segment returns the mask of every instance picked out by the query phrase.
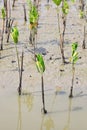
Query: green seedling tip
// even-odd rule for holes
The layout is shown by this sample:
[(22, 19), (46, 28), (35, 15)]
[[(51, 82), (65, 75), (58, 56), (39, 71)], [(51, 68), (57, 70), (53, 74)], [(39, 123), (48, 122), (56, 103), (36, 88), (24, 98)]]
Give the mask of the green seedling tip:
[(19, 32), (17, 27), (13, 27), (11, 30), (11, 37), (16, 45), (18, 42)]
[(65, 15), (67, 15), (69, 11), (69, 6), (67, 1), (65, 0), (64, 0), (64, 4), (63, 5), (62, 10)]
[(34, 24), (35, 23), (38, 21), (38, 17), (39, 17), (38, 11), (36, 7), (37, 6), (32, 5), (31, 9), (29, 13), (29, 17), (30, 23)]
[(41, 54), (37, 54), (36, 57), (36, 63), (37, 69), (39, 73), (43, 74), (43, 73), (45, 70), (45, 66), (43, 58)]
[(3, 20), (4, 18), (5, 20), (6, 14), (5, 9), (3, 7), (1, 10)]
[(75, 64), (77, 62), (78, 58), (78, 52), (76, 52), (78, 45), (78, 43), (72, 43), (72, 54), (71, 59), (71, 63)]
[(58, 6), (61, 4), (62, 0), (53, 0), (54, 3)]

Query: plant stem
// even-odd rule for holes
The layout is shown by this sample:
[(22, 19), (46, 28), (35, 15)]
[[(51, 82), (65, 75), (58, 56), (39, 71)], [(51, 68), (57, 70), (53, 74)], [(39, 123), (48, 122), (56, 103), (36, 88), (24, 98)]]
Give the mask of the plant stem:
[(15, 19), (11, 20), (10, 18), (9, 25), (7, 38), (7, 42), (8, 44), (9, 40), (11, 30), (14, 20)]
[(3, 19), (3, 25), (1, 38), (1, 45), (0, 50), (3, 50), (3, 41), (4, 29), (5, 19)]
[(44, 86), (43, 75), (41, 76), (42, 86), (42, 97), (43, 109), (44, 114), (48, 113), (47, 112), (45, 108), (45, 104), (44, 93)]
[(72, 98), (73, 96), (73, 90), (74, 80), (75, 70), (74, 63), (72, 63), (72, 85), (70, 90), (70, 94), (69, 97)]
[(25, 5), (23, 3), (24, 15), (24, 21), (26, 22), (27, 21), (26, 10)]
[(12, 8), (13, 6), (14, 8), (15, 2), (15, 0), (13, 0)]
[(82, 48), (85, 49), (85, 24), (84, 26), (84, 37), (83, 41)]
[(57, 15), (58, 23), (58, 27), (60, 39), (60, 47), (62, 58), (62, 63), (65, 63), (64, 50), (63, 48), (64, 44), (63, 46), (64, 42), (64, 38), (63, 37), (65, 31), (65, 27), (63, 33), (63, 34), (61, 34), (60, 29), (60, 22), (59, 18), (60, 20), (59, 15), (59, 14), (58, 10), (59, 12), (58, 7), (57, 5)]
[(20, 77), (19, 88), (18, 89), (19, 95), (21, 95), (22, 85), (22, 78), (23, 66), (23, 60), (24, 54), (22, 50), (21, 64)]
[(18, 52), (17, 45), (15, 45), (17, 58), (18, 65), (19, 73), (19, 80), (20, 78), (20, 74), (21, 76), (20, 71), (20, 67), (19, 56)]

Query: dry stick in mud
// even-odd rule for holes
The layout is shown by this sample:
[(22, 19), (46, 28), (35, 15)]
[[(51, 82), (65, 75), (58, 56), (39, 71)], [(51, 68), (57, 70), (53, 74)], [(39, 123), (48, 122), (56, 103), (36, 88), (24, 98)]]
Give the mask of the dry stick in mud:
[(24, 21), (26, 22), (27, 21), (26, 10), (25, 5), (23, 3), (24, 15)]
[(10, 19), (8, 25), (8, 29), (7, 40), (7, 44), (9, 42), (9, 38), (10, 36), (11, 30), (14, 20), (15, 19)]
[(3, 41), (4, 31), (5, 19), (6, 15), (5, 10), (4, 8), (1, 9), (3, 22), (2, 30), (1, 39), (1, 43), (0, 50), (3, 50)]
[(38, 72), (41, 74), (41, 80), (42, 94), (42, 100), (43, 106), (42, 111), (45, 115), (47, 112), (47, 110), (45, 108), (45, 103), (44, 90), (44, 83), (43, 74), (45, 70), (45, 66), (43, 58), (41, 54), (37, 54), (39, 55), (36, 55), (36, 64)]
[(78, 53), (76, 52), (78, 45), (77, 43), (72, 43), (72, 54), (71, 58), (72, 68), (72, 85), (71, 85), (69, 98), (72, 98), (73, 96), (73, 89), (74, 83), (75, 69), (75, 63), (77, 62), (78, 58)]

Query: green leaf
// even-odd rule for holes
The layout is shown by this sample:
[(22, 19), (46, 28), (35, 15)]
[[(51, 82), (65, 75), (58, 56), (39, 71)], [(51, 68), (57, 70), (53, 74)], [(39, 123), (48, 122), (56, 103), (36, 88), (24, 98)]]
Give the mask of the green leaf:
[(76, 64), (75, 63), (77, 62), (78, 58), (78, 52), (75, 52), (72, 57), (72, 63)]
[(32, 5), (29, 13), (29, 17), (30, 23), (36, 23), (38, 21), (38, 17), (39, 17), (38, 11), (36, 7), (37, 6)]
[(37, 54), (39, 55), (36, 55), (36, 65), (39, 73), (40, 72), (42, 75), (45, 70), (45, 66), (43, 58), (41, 54)]
[(4, 18), (5, 20), (6, 14), (5, 9), (3, 7), (1, 10), (3, 20)]
[(76, 1), (74, 0), (70, 0), (74, 3)]
[(62, 10), (65, 15), (67, 15), (69, 11), (69, 6), (67, 1), (65, 0), (64, 0), (64, 4), (63, 5)]
[(72, 44), (72, 57), (74, 53), (77, 49), (78, 45), (78, 43), (77, 42), (73, 43)]
[(11, 37), (16, 45), (18, 42), (19, 32), (17, 27), (13, 27), (11, 30)]
[(78, 43), (74, 42), (76, 43), (72, 43), (72, 55), (70, 59), (71, 59), (71, 63), (75, 64), (77, 62), (78, 58), (78, 52), (76, 52), (78, 45)]
[(62, 0), (53, 0), (54, 3), (58, 6), (61, 4)]

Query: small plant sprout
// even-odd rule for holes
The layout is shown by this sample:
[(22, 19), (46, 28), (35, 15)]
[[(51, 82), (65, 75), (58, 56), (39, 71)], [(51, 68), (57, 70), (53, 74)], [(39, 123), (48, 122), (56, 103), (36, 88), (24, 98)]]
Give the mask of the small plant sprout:
[(72, 98), (73, 96), (73, 87), (74, 83), (75, 69), (75, 63), (77, 62), (78, 58), (78, 52), (76, 52), (78, 45), (78, 43), (74, 42), (76, 43), (72, 43), (72, 55), (70, 59), (72, 66), (72, 83), (70, 91), (70, 93), (69, 97)]
[(21, 95), (22, 83), (22, 77), (23, 63), (23, 51), (22, 54), (21, 67), (20, 66), (19, 55), (17, 47), (18, 40), (19, 36), (19, 32), (17, 27), (16, 26), (12, 28), (11, 31), (11, 36), (14, 42), (16, 50), (17, 59), (19, 72), (19, 84), (18, 91), (19, 95)]
[[(60, 39), (60, 47), (62, 58), (62, 62), (63, 64), (66, 63), (64, 53), (64, 40), (66, 25), (66, 17), (69, 11), (69, 6), (67, 0), (54, 0), (52, 1), (56, 4), (57, 8), (57, 15), (58, 23), (58, 27)], [(59, 11), (59, 7), (62, 3), (62, 21), (63, 29), (61, 29), (60, 22), (60, 16)], [(61, 30), (62, 30), (62, 31), (61, 32)]]
[(2, 8), (1, 11), (1, 16), (3, 20), (2, 30), (1, 41), (1, 45), (0, 50), (3, 50), (3, 39), (4, 31), (5, 19), (6, 15), (5, 8)]
[(30, 32), (30, 36), (29, 41), (30, 39), (30, 45), (31, 43), (34, 47), (34, 59), (35, 57), (35, 52), (36, 46), (34, 45), (36, 45), (35, 41), (35, 37), (37, 33), (38, 17), (39, 17), (38, 11), (36, 7), (36, 6), (31, 3), (30, 5), (31, 7), (29, 12), (29, 16), (30, 26), (29, 24)]
[(47, 112), (46, 108), (45, 110), (45, 105), (44, 92), (44, 83), (43, 74), (45, 71), (45, 66), (43, 58), (41, 54), (37, 54), (36, 57), (36, 64), (38, 72), (41, 74), (41, 79), (42, 93), (42, 100), (43, 106), (42, 111), (45, 115)]

